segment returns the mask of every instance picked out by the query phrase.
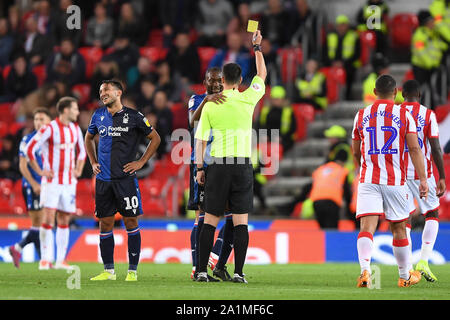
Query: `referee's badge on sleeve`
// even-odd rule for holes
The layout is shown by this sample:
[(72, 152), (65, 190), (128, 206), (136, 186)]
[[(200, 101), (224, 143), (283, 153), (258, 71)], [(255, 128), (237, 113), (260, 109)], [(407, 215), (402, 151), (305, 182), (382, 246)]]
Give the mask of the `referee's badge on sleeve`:
[(255, 84), (252, 84), (252, 88), (256, 91), (260, 91), (261, 90), (261, 86), (257, 83), (253, 83)]

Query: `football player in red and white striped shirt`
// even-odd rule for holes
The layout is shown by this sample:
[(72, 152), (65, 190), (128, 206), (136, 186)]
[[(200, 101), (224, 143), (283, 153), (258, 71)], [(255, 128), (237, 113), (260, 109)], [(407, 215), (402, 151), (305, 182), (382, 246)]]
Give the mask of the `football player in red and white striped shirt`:
[(411, 159), (418, 173), (420, 181), (420, 197), (426, 197), (428, 192), (427, 179), (425, 172), (423, 158), (417, 138), (416, 125), (410, 113), (394, 104), (394, 98), (397, 92), (395, 80), (390, 75), (382, 75), (377, 79), (374, 92), (378, 99), (372, 105), (360, 110), (356, 115), (352, 135), (352, 144), (354, 157), (360, 166), (360, 182), (358, 187), (356, 217), (360, 219), (361, 227), (357, 242), (357, 247), (361, 271), (357, 287), (368, 287), (371, 283), (371, 272), (370, 265), (373, 243), (373, 236), (380, 216), (384, 215), (389, 222), (393, 236), (393, 252), (398, 265), (400, 279), (397, 284), (402, 287), (417, 283), (421, 277), (419, 272), (411, 270), (410, 254), (406, 232), (406, 222), (409, 216), (407, 208), (408, 190), (406, 185), (405, 144), (409, 149)]
[[(43, 223), (40, 229), (41, 257), (39, 269), (46, 270), (52, 267), (54, 242), (53, 229), (56, 214), (57, 223), (56, 238), (56, 244), (57, 250), (55, 268), (66, 269), (71, 268), (65, 261), (69, 240), (69, 228), (70, 214), (76, 213), (76, 187), (77, 179), (82, 173), (86, 155), (82, 133), (76, 122), (79, 112), (77, 100), (70, 97), (62, 97), (57, 104), (58, 117), (40, 130), (29, 142), (26, 147), (26, 153), (32, 167), (42, 177), (40, 199), (44, 214)], [(43, 161), (43, 170), (40, 169), (34, 157), (35, 150), (41, 149)]]
[[(423, 201), (419, 196), (419, 183), (418, 175), (410, 160), (407, 161), (407, 183), (410, 193), (414, 196), (409, 198), (409, 210), (412, 214), (415, 210), (414, 197), (418, 202), (421, 212), (425, 217), (425, 224), (422, 235), (422, 242), (420, 260), (416, 266), (416, 270), (421, 271), (427, 281), (436, 281), (437, 279), (431, 271), (428, 265), (428, 261), (434, 246), (438, 231), (439, 225), (438, 217), (439, 199), (445, 192), (446, 188), (445, 179), (445, 172), (441, 147), (439, 141), (439, 130), (435, 114), (433, 111), (424, 106), (419, 103), (420, 95), (420, 84), (415, 80), (410, 80), (404, 83), (402, 93), (405, 101), (401, 106), (409, 111), (413, 117), (416, 123), (418, 134), (418, 141), (424, 156), (424, 162), (426, 174), (428, 179), (429, 193), (427, 201)], [(433, 172), (431, 157), (436, 165), (439, 175), (438, 185), (436, 187), (436, 181)], [(410, 220), (407, 226), (407, 232), (410, 250), (412, 249), (410, 233), (411, 229)]]

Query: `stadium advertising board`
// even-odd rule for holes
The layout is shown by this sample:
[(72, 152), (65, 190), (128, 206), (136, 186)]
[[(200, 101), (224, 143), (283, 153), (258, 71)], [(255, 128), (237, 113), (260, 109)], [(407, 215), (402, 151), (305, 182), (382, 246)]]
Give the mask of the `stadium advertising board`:
[[(292, 263), (356, 262), (358, 262), (356, 247), (357, 232), (290, 231), (256, 230), (250, 232), (250, 242), (247, 257), (247, 264), (262, 264), (277, 263), (281, 264)], [(142, 242), (141, 261), (157, 263), (191, 263), (191, 252), (189, 239), (190, 231), (184, 230), (175, 231), (157, 230), (141, 230)], [(100, 262), (101, 260), (98, 246), (99, 238), (97, 230), (88, 230), (84, 231), (72, 230), (70, 236), (69, 250), (67, 260), (71, 262)], [(388, 233), (377, 233), (374, 237), (374, 246), (373, 263), (396, 264), (392, 251), (392, 236)], [(450, 232), (446, 230), (439, 234), (430, 261), (436, 264), (450, 262), (450, 249), (447, 245), (450, 241)], [(0, 235), (0, 261), (11, 262), (11, 258), (8, 251), (8, 246), (19, 240), (26, 231), (13, 231), (1, 230)], [(127, 236), (125, 230), (115, 230), (115, 262), (127, 262)], [(421, 240), (421, 234), (412, 232), (413, 248), (413, 261), (418, 262)], [(32, 244), (24, 249), (22, 259), (25, 262), (37, 261), (37, 256)], [(230, 261), (234, 260), (233, 253), (230, 257)]]

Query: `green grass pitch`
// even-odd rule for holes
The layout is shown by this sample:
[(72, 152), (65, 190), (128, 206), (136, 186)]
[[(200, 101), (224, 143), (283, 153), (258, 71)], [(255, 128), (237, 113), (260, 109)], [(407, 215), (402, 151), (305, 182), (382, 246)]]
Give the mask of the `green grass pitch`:
[[(356, 288), (356, 279), (359, 273), (359, 264), (306, 264), (284, 265), (246, 265), (244, 271), (249, 282), (247, 285), (232, 283), (196, 283), (189, 278), (191, 266), (184, 264), (159, 264), (141, 263), (138, 268), (138, 282), (124, 282), (127, 270), (127, 264), (116, 264), (117, 281), (95, 281), (88, 280), (102, 271), (102, 265), (98, 263), (73, 263), (80, 267), (79, 288), (69, 289), (66, 283), (75, 288), (77, 284), (75, 274), (70, 274), (63, 270), (39, 271), (37, 263), (22, 263), (18, 270), (12, 264), (2, 263), (0, 267), (0, 299), (39, 299), (60, 300), (71, 299), (82, 300), (127, 299), (172, 300), (296, 300), (308, 299), (319, 300), (385, 299), (406, 300), (428, 299), (432, 300), (443, 299), (450, 299), (450, 265), (431, 265), (432, 270), (438, 278), (438, 282), (430, 283), (424, 279), (418, 284), (409, 288), (397, 288), (398, 272), (396, 266), (378, 265), (381, 282), (380, 289)], [(233, 265), (229, 265), (229, 270), (233, 271)]]

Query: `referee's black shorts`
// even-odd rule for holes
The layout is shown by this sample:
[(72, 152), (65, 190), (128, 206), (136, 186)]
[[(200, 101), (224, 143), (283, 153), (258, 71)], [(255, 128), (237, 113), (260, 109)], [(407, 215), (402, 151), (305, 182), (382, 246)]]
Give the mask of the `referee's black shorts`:
[(227, 200), (229, 205), (229, 212), (236, 214), (252, 213), (253, 207), (253, 168), (249, 158), (213, 158), (213, 163), (208, 165), (207, 169), (205, 185), (205, 193), (204, 206), (205, 212), (218, 216), (222, 216), (226, 208)]

